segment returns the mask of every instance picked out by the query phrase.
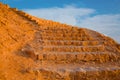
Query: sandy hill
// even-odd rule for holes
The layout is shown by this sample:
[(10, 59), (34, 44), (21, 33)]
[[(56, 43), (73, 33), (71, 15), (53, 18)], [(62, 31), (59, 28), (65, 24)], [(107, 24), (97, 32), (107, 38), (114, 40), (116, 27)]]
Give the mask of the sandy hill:
[(0, 3), (0, 80), (120, 80), (119, 75), (120, 77), (120, 45), (112, 39), (111, 38), (99, 33), (95, 31), (84, 28), (80, 28), (64, 24), (60, 24), (59, 22), (55, 22), (34, 17), (22, 11), (20, 11), (15, 8), (11, 8), (7, 5)]

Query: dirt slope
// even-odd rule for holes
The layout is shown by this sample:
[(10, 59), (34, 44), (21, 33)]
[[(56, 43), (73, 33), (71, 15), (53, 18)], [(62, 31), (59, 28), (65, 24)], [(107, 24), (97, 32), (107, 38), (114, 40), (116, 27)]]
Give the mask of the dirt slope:
[(7, 5), (0, 3), (0, 80), (120, 80), (119, 78), (120, 74), (120, 45), (112, 39), (111, 38), (92, 30), (81, 28), (64, 24), (60, 24), (59, 22), (55, 22), (48, 20), (40, 19), (30, 15), (22, 11), (20, 11), (14, 8), (11, 8)]

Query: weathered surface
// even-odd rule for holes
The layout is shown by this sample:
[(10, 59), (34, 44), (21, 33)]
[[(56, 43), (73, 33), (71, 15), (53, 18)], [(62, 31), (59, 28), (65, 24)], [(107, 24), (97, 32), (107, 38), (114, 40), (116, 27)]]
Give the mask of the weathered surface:
[(99, 33), (92, 30), (70, 26), (71, 25), (62, 24), (48, 20), (40, 19), (30, 15), (24, 12), (20, 11), (15, 8), (11, 8), (7, 5), (4, 5), (0, 3), (0, 80), (120, 80), (119, 78), (120, 74), (120, 45), (112, 39)]

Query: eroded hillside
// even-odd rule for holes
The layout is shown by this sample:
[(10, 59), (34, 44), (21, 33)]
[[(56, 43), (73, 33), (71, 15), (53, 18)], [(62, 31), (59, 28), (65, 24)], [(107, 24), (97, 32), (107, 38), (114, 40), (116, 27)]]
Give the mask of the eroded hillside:
[(55, 22), (48, 20), (41, 19), (30, 15), (22, 11), (20, 11), (15, 8), (11, 8), (7, 5), (0, 3), (0, 80), (119, 80), (120, 72), (120, 45), (112, 39), (111, 38), (92, 30), (81, 28), (59, 23), (60, 22)]

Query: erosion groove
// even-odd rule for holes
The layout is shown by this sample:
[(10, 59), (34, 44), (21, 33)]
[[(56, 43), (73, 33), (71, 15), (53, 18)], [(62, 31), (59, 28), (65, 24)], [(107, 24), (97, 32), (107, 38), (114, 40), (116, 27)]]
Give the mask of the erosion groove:
[(0, 3), (0, 80), (120, 80), (119, 75), (120, 77), (120, 44), (119, 44), (109, 37), (95, 31), (89, 29), (72, 26), (66, 24), (62, 24), (58, 22), (54, 22), (50, 20), (41, 19), (30, 15), (22, 11), (20, 11), (15, 8), (11, 8), (7, 5)]

